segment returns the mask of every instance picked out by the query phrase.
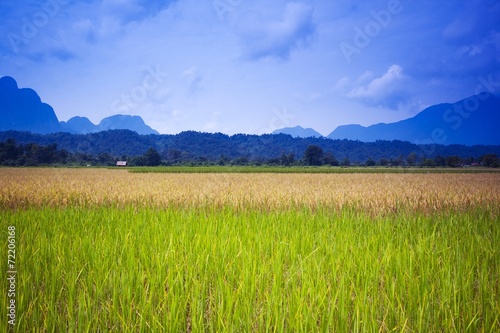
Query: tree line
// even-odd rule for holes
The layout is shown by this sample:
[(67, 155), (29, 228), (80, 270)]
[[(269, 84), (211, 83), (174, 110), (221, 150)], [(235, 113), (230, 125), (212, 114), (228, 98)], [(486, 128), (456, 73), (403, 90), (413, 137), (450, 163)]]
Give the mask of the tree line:
[[(294, 138), (286, 134), (270, 135), (258, 135), (236, 134), (231, 136), (220, 133), (204, 133), (189, 131), (173, 135), (142, 135), (126, 130), (111, 130), (102, 132), (81, 135), (65, 133), (58, 133), (45, 135), (14, 131), (0, 132), (0, 142), (5, 142), (10, 138), (23, 145), (36, 144), (43, 147), (55, 144), (59, 150), (65, 150), (82, 160), (90, 156), (95, 158), (101, 155), (101, 159), (106, 159), (106, 153), (114, 158), (128, 157), (132, 164), (132, 158), (138, 158), (137, 164), (146, 163), (139, 158), (152, 148), (160, 154), (161, 160), (171, 164), (182, 163), (233, 163), (240, 164), (251, 163), (292, 164), (291, 158), (293, 155), (293, 163), (304, 161), (304, 154), (308, 146), (319, 146), (324, 152), (324, 164), (334, 163), (332, 156), (340, 163), (358, 165), (371, 164), (373, 159), (376, 164), (395, 163), (406, 163), (410, 154), (414, 153), (419, 163), (423, 163), (425, 159), (433, 159), (437, 156), (457, 156), (463, 159), (471, 157), (475, 159), (487, 154), (495, 154), (500, 157), (500, 146), (426, 145), (419, 145), (398, 140), (388, 141), (365, 142), (349, 140), (335, 140), (324, 138)], [(283, 155), (289, 158), (284, 160)], [(413, 163), (411, 157), (409, 163)]]
[(81, 152), (71, 152), (65, 149), (59, 149), (57, 143), (44, 146), (35, 143), (23, 144), (17, 144), (15, 140), (9, 139), (4, 142), (0, 142), (0, 166), (39, 166), (56, 165), (79, 166), (114, 166), (119, 161), (126, 161), (128, 166), (189, 165), (193, 166), (210, 165), (243, 165), (300, 166), (321, 166), (325, 165), (334, 166), (365, 166), (370, 167), (379, 166), (452, 167), (473, 166), (500, 167), (500, 160), (496, 154), (486, 154), (477, 158), (471, 157), (465, 159), (455, 155), (451, 156), (443, 156), (437, 155), (431, 158), (422, 157), (414, 153), (405, 156), (401, 155), (396, 158), (383, 158), (376, 160), (370, 157), (364, 162), (352, 162), (348, 157), (338, 160), (332, 151), (325, 152), (319, 145), (308, 145), (300, 158), (296, 158), (295, 153), (287, 153), (283, 150), (280, 155), (272, 158), (251, 158), (247, 156), (242, 156), (235, 158), (230, 158), (221, 154), (219, 158), (210, 160), (204, 157), (188, 158), (178, 149), (170, 149), (161, 153), (151, 146), (143, 154), (132, 156), (125, 155), (117, 156), (104, 152), (95, 155)]
[[(370, 167), (377, 166), (399, 166), (422, 167), (465, 167), (469, 166), (500, 167), (500, 160), (496, 154), (487, 154), (483, 155), (478, 158), (470, 157), (466, 158), (462, 158), (456, 155), (452, 156), (443, 156), (437, 155), (432, 158), (425, 157), (421, 157), (414, 153), (411, 153), (405, 157), (401, 155), (394, 159), (382, 158), (377, 161), (370, 157), (365, 162), (357, 165)], [(351, 161), (345, 157), (342, 161), (338, 161), (332, 153), (325, 153), (321, 147), (312, 145), (305, 150), (303, 162), (307, 165), (314, 165), (319, 166), (323, 165), (340, 166), (351, 166)]]

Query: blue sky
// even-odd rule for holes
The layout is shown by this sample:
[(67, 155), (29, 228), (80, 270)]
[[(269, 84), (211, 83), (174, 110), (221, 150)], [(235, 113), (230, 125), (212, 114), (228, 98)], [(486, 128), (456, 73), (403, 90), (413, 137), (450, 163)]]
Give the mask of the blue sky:
[(61, 121), (77, 115), (85, 116), (95, 123), (113, 114), (139, 115), (160, 133), (171, 134), (187, 130), (210, 132), (263, 134), (278, 128), (299, 125), (313, 128), (326, 136), (339, 125), (354, 123), (367, 125), (404, 119), (433, 104), (456, 101), (482, 91), (500, 92), (500, 3), (496, 0), (451, 0), (447, 1), (383, 0), (377, 1), (335, 0), (266, 1), (262, 0), (85, 0), (81, 1), (65, 0), (15, 1), (0, 0), (0, 76), (13, 76), (21, 87), (35, 88), (43, 101), (52, 106)]

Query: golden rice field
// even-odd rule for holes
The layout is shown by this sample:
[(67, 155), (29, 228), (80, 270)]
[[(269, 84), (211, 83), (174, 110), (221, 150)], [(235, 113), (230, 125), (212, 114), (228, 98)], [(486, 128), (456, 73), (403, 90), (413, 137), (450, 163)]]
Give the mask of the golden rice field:
[(222, 208), (270, 210), (294, 209), (305, 207), (312, 209), (323, 207), (336, 210), (349, 206), (371, 213), (397, 213), (403, 211), (431, 213), (448, 208), (466, 210), (472, 207), (496, 207), (500, 202), (500, 174), (403, 174), (399, 173), (385, 174), (266, 174), (259, 173), (241, 174), (208, 174), (130, 173), (126, 170), (90, 169), (0, 169), (0, 204), (2, 208), (9, 209), (28, 207), (83, 207), (132, 205), (140, 207), (170, 208)]
[[(31, 332), (500, 332), (500, 173), (411, 174), (405, 173), (366, 174), (178, 173), (130, 173), (124, 169), (42, 169), (0, 169), (0, 227), (2, 231), (0, 281), (2, 317), (0, 331)], [(7, 324), (7, 308), (10, 303), (7, 260), (8, 232), (15, 228), (16, 259), (15, 326)]]

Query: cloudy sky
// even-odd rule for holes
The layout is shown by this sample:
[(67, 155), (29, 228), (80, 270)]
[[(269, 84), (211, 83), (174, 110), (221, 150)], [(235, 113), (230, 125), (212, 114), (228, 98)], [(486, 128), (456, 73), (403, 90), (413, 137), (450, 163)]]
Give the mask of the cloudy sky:
[(77, 115), (85, 116), (95, 123), (112, 114), (139, 115), (160, 133), (171, 134), (187, 130), (210, 132), (262, 134), (278, 128), (300, 125), (313, 128), (326, 136), (339, 125), (354, 123), (365, 125), (406, 119), (431, 104), (456, 101), (482, 91), (500, 92), (500, 3), (496, 0), (379, 0), (370, 1), (352, 0), (90, 0), (60, 0), (16, 1), (0, 0), (0, 76), (10, 75), (16, 79), (19, 86), (34, 88), (43, 100), (52, 106), (61, 121)]

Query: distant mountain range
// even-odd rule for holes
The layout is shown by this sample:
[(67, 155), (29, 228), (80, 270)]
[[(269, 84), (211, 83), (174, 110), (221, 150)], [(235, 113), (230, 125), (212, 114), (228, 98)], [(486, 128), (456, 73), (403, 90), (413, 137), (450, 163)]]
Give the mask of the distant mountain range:
[(158, 132), (146, 124), (140, 116), (119, 115), (115, 115), (103, 119), (98, 125), (93, 124), (88, 118), (76, 116), (70, 119), (66, 122), (62, 121), (60, 123), (64, 131), (76, 134), (83, 134), (94, 133), (109, 130), (122, 129), (126, 129), (134, 131), (141, 135), (158, 134)]
[(484, 93), (480, 95), (473, 96), (452, 104), (441, 104), (429, 107), (412, 118), (397, 122), (388, 124), (383, 123), (365, 127), (358, 125), (350, 125), (340, 126), (327, 136), (331, 139), (343, 139), (358, 140), (366, 142), (373, 142), (379, 140), (396, 140), (407, 141), (418, 144), (459, 144), (471, 146), (480, 144), (485, 145), (500, 145), (500, 98), (491, 94)]
[(322, 137), (322, 135), (316, 131), (310, 128), (304, 128), (300, 126), (295, 126), (297, 127), (290, 127), (279, 129), (276, 130), (271, 133), (274, 134), (287, 134), (293, 136), (291, 137), (300, 138), (306, 138), (313, 137), (317, 138)]
[(10, 76), (0, 77), (0, 131), (7, 131), (11, 130), (32, 132), (42, 134), (65, 132), (76, 134), (84, 134), (117, 129), (127, 129), (144, 135), (149, 134), (160, 134), (146, 124), (140, 116), (116, 115), (109, 117), (103, 119), (98, 125), (94, 125), (88, 118), (82, 117), (74, 117), (65, 122), (60, 122), (51, 106), (42, 102), (39, 96), (33, 89), (27, 88), (18, 88), (17, 82)]
[[(475, 95), (455, 103), (434, 105), (425, 109), (412, 118), (389, 124), (381, 123), (366, 127), (354, 124), (339, 126), (326, 137), (332, 139), (339, 139), (358, 140), (364, 142), (374, 142), (378, 140), (395, 140), (406, 141), (416, 144), (436, 144), (447, 145), (452, 144), (471, 145), (500, 145), (500, 133), (498, 129), (500, 124), (500, 97), (490, 94), (484, 93), (479, 95)], [(273, 134), (283, 133), (302, 138), (322, 136), (311, 128), (305, 129), (297, 125), (297, 127), (277, 129)]]
[[(439, 104), (427, 108), (412, 118), (389, 124), (381, 123), (366, 127), (354, 124), (339, 126), (326, 137), (330, 139), (344, 139), (368, 142), (397, 140), (410, 142), (414, 144), (434, 144), (445, 145), (458, 144), (470, 146), (477, 145), (500, 145), (500, 133), (498, 129), (500, 122), (500, 97), (488, 93), (484, 93), (450, 104)], [(76, 134), (86, 134), (109, 130), (122, 129), (130, 130), (142, 135), (160, 134), (144, 122), (140, 116), (116, 115), (104, 119), (97, 125), (93, 124), (88, 118), (76, 116), (66, 121), (59, 122), (55, 113), (51, 106), (43, 102), (34, 90), (27, 88), (18, 88), (17, 82), (10, 76), (0, 77), (0, 131), (24, 131), (42, 134), (65, 132)], [(297, 126), (275, 130), (272, 134), (288, 134), (295, 138), (322, 138), (322, 135), (313, 129)]]

